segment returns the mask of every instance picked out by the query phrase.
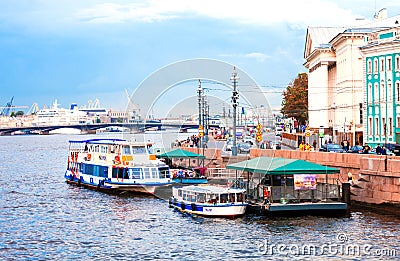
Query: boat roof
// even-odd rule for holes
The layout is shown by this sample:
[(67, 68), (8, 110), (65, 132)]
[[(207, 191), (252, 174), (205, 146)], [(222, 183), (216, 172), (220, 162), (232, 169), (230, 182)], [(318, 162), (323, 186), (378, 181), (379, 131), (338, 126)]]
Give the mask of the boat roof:
[(179, 189), (187, 191), (202, 193), (242, 193), (245, 191), (244, 189), (234, 188), (226, 186), (217, 186), (213, 185), (201, 186), (192, 185), (192, 186), (181, 187), (177, 189)]
[(127, 145), (140, 146), (151, 145), (154, 143), (150, 142), (130, 142), (124, 139), (120, 139), (104, 138), (98, 138), (100, 139), (96, 139), (78, 140), (69, 140), (70, 143), (76, 143), (95, 144), (112, 144), (110, 145), (119, 144)]

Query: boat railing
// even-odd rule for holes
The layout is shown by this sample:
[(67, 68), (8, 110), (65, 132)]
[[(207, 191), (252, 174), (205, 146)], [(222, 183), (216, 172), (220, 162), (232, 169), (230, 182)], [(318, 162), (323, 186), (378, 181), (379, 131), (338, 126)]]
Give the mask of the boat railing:
[(208, 168), (206, 173), (206, 177), (210, 179), (229, 179), (242, 178), (243, 176), (243, 171), (238, 171), (230, 169), (222, 168)]

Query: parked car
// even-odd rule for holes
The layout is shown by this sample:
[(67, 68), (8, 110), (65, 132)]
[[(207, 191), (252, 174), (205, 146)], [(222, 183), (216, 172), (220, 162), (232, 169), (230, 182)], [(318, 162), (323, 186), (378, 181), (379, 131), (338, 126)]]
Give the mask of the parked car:
[(342, 153), (344, 151), (340, 144), (330, 143), (326, 144), (325, 144), (320, 147), (319, 151), (326, 152), (335, 152)]
[(249, 153), (250, 151), (251, 145), (249, 143), (245, 142), (241, 142), (237, 144), (238, 153)]
[(363, 146), (359, 145), (357, 145), (350, 147), (350, 149), (346, 152), (351, 153), (357, 153), (362, 154), (364, 149)]
[(397, 156), (400, 156), (400, 144), (388, 143), (387, 144), (383, 144), (383, 146), (392, 152)]
[(226, 149), (227, 151), (231, 151), (232, 149), (233, 144), (233, 140), (230, 140), (226, 142)]
[(270, 148), (273, 149), (280, 150), (281, 148), (281, 142), (279, 141), (271, 141), (270, 144)]
[(254, 139), (250, 136), (246, 136), (243, 138), (243, 142), (249, 143), (251, 145), (255, 144), (254, 143)]

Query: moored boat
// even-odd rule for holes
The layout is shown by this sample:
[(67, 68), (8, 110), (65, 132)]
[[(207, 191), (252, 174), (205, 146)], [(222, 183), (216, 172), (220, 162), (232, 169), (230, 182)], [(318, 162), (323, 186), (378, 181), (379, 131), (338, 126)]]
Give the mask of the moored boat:
[(114, 192), (127, 191), (137, 193), (154, 194), (157, 188), (172, 184), (168, 165), (157, 159), (155, 155), (152, 151), (152, 143), (145, 143), (129, 142), (122, 139), (90, 139), (77, 141), (73, 140), (69, 141), (68, 160), (68, 165), (64, 176), (67, 182), (103, 191)]
[(244, 215), (248, 204), (245, 201), (245, 189), (232, 188), (227, 186), (205, 185), (198, 185), (200, 186), (190, 185), (192, 186), (180, 187), (173, 187), (172, 196), (169, 201), (169, 205), (177, 210), (191, 214), (207, 217), (225, 217), (232, 218), (239, 217)]

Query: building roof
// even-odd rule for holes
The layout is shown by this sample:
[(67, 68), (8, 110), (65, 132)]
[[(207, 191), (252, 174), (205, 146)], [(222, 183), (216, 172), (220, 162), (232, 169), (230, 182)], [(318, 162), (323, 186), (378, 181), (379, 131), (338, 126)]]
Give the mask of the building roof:
[(227, 169), (231, 169), (243, 171), (247, 171), (256, 173), (272, 175), (282, 175), (305, 174), (335, 174), (340, 173), (340, 170), (335, 168), (330, 167), (298, 159), (275, 158), (269, 157), (259, 157), (253, 159), (231, 164), (226, 166)]
[(308, 27), (307, 31), (305, 47), (304, 58), (307, 58), (315, 49), (320, 48), (330, 48), (331, 46), (329, 43), (334, 37), (340, 33), (345, 32), (343, 31), (347, 29), (344, 27)]

